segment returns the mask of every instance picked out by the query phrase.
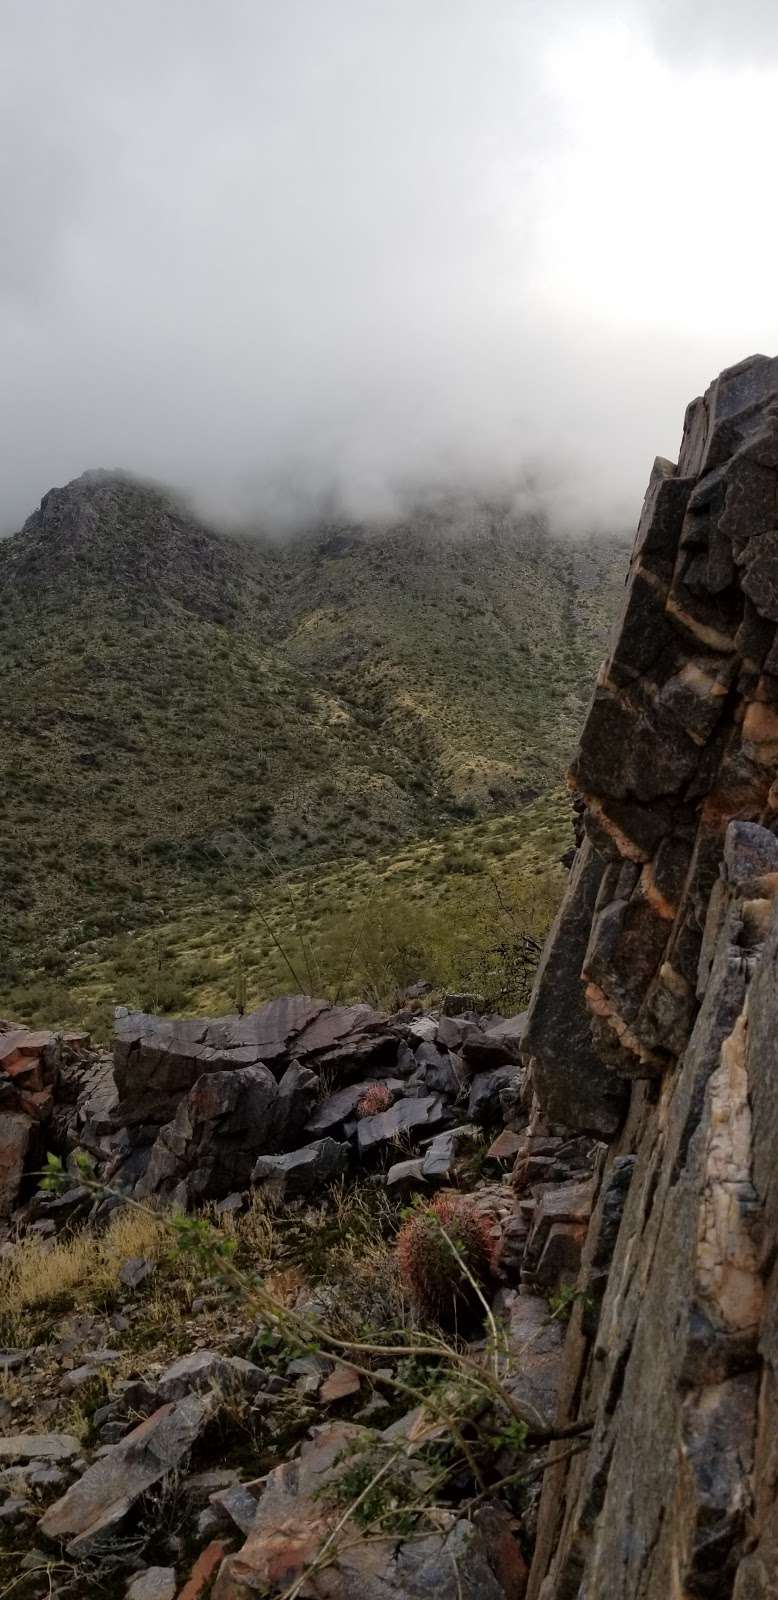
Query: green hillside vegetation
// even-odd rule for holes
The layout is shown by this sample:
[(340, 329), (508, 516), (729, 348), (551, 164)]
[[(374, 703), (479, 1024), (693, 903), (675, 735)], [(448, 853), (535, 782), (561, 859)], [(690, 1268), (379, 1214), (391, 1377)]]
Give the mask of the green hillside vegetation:
[(177, 914), (150, 928), (89, 940), (69, 952), (44, 952), (43, 961), (8, 993), (8, 1008), (35, 1023), (82, 1023), (103, 1037), (108, 1031), (115, 1002), (155, 1012), (216, 1014), (252, 1008), (274, 994), (301, 991), (346, 1000), (364, 999), (390, 1007), (399, 1003), (406, 987), (423, 978), (437, 991), (454, 988), (481, 994), (487, 1007), (515, 1010), (525, 1001), (525, 936), (543, 941), (567, 877), (560, 858), (572, 843), (571, 814), (566, 793), (557, 791), (541, 797), (516, 814), (451, 826), (429, 838), (410, 841), (396, 852), (323, 864), (269, 877), (260, 870), (242, 869), (230, 885), (180, 908)]
[[(0, 949), (0, 1010), (32, 1017), (42, 975), (66, 988), (77, 952), (145, 930), (154, 941), (192, 905), (228, 908), (238, 885), (263, 883), (271, 902), (281, 881), (321, 881), (325, 898), (345, 872), (370, 873), (372, 861), (402, 859), (405, 847), (465, 823), (494, 822), (560, 782), (616, 608), (626, 560), (624, 544), (551, 539), (543, 527), (500, 506), (443, 506), (383, 531), (327, 526), (283, 545), (225, 538), (203, 527), (168, 494), (114, 474), (89, 474), (50, 493), (19, 535), (0, 544), (0, 891), (5, 909)], [(262, 966), (261, 984), (281, 981)]]

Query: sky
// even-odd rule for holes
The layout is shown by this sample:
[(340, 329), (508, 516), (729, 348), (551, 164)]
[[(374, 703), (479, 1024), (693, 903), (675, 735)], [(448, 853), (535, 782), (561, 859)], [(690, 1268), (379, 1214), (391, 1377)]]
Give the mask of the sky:
[(451, 490), (512, 495), (571, 531), (633, 526), (654, 455), (677, 455), (685, 405), (721, 368), (757, 351), (778, 352), (776, 149), (778, 138), (778, 5), (769, 0), (389, 0), (0, 0), (0, 531), (17, 528), (47, 489), (93, 467), (118, 467), (183, 488), (210, 518), (282, 528), (326, 510), (342, 517), (389, 518), (415, 499)]

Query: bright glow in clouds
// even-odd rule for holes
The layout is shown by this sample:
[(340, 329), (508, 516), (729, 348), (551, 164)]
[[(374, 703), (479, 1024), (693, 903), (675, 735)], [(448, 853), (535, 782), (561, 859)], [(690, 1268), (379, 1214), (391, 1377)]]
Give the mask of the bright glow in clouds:
[(692, 70), (659, 59), (645, 42), (619, 27), (610, 33), (581, 34), (570, 46), (544, 58), (544, 65), (557, 102), (564, 108), (565, 148), (551, 166), (545, 196), (548, 212), (543, 229), (544, 282), (535, 286), (548, 304), (609, 320), (615, 326), (652, 328), (685, 336), (760, 339), (778, 334), (775, 265), (778, 242), (778, 210), (766, 190), (767, 173), (778, 151), (778, 70), (732, 69), (708, 65)]
[(348, 515), (382, 516), (429, 489), (510, 490), (569, 529), (633, 524), (653, 455), (676, 451), (684, 405), (721, 367), (757, 350), (778, 351), (778, 212), (773, 202), (778, 94), (778, 5), (764, 0), (488, 0), (34, 0), (0, 0), (0, 436), (4, 442), (0, 531), (11, 531), (48, 488), (94, 465), (119, 466), (187, 488), (211, 515), (285, 524), (325, 508)]

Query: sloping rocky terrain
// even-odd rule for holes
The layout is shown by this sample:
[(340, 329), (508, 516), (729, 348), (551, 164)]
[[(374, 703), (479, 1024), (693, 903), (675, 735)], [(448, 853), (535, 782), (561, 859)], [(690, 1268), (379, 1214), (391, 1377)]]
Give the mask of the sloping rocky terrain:
[[(689, 410), (678, 464), (656, 463), (638, 530), (621, 628), (599, 676), (571, 774), (579, 823), (578, 851), (525, 1015), (486, 1014), (468, 994), (429, 1008), (421, 984), (396, 1014), (288, 995), (246, 1015), (179, 1021), (120, 1011), (111, 1053), (93, 1052), (87, 1039), (3, 1026), (3, 1305), (25, 1308), (1, 1357), (9, 1379), (3, 1405), (1, 1534), (11, 1584), (23, 1598), (88, 1594), (137, 1600), (429, 1600), (772, 1599), (778, 1582), (776, 1092), (778, 897), (778, 362), (758, 356), (724, 373)], [(67, 1301), (62, 1272), (81, 1239), (101, 1264), (100, 1291)], [(143, 1216), (149, 1245), (115, 1259), (132, 1216)], [(338, 1242), (317, 1272), (310, 1248), (330, 1226)], [(162, 1284), (152, 1345), (144, 1334), (153, 1280)], [(158, 1238), (173, 1235), (180, 1253), (166, 1266)], [(73, 1394), (92, 1397), (73, 1432)], [(194, 1265), (184, 1294), (180, 1261), (186, 1249)]]

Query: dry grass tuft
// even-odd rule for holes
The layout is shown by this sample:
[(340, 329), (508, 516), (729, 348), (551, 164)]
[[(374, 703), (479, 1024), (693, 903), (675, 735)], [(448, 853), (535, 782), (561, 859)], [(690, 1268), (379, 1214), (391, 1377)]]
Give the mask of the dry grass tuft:
[(102, 1235), (85, 1230), (54, 1241), (51, 1245), (28, 1236), (20, 1243), (10, 1260), (0, 1265), (0, 1328), (9, 1343), (24, 1343), (29, 1314), (38, 1310), (59, 1311), (78, 1305), (97, 1305), (109, 1299), (116, 1290), (120, 1266), (130, 1257), (144, 1256), (156, 1261), (161, 1257), (168, 1243), (164, 1220), (150, 1213), (125, 1208), (115, 1213)]

